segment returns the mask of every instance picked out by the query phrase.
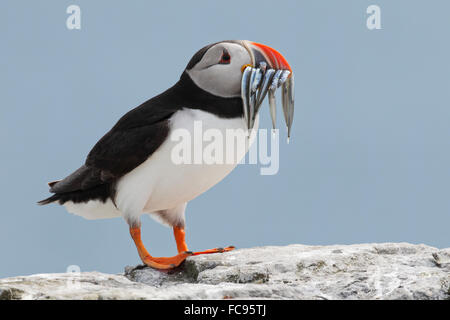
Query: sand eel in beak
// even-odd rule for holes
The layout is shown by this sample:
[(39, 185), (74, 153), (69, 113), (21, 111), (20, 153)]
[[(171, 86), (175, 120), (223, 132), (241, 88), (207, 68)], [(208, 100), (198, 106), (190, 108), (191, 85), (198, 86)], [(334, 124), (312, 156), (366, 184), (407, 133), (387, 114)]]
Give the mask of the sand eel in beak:
[[(204, 129), (214, 129), (223, 132), (228, 129), (245, 130), (258, 128), (258, 113), (265, 96), (269, 96), (270, 113), (275, 127), (275, 91), (281, 86), (284, 116), (290, 137), (294, 106), (294, 86), (292, 69), (282, 55), (270, 47), (250, 41), (222, 41), (204, 47), (192, 57), (177, 83), (169, 89), (125, 114), (97, 143), (88, 154), (85, 164), (63, 180), (49, 183), (52, 196), (38, 203), (43, 205), (55, 202), (65, 206), (68, 211), (88, 219), (102, 219), (122, 216), (128, 224), (131, 236), (134, 241), (140, 257), (145, 264), (156, 269), (168, 269), (178, 266), (190, 255), (217, 253), (233, 250), (233, 246), (196, 252), (189, 251), (185, 241), (185, 210), (187, 203), (216, 184), (232, 171), (245, 155), (251, 142), (237, 154), (233, 163), (219, 164), (178, 164), (173, 161), (172, 152), (177, 142), (170, 136), (179, 129), (194, 133), (194, 123), (200, 121)], [(148, 214), (173, 228), (178, 254), (172, 257), (152, 257), (141, 242), (141, 214)]]
[(272, 120), (273, 130), (276, 126), (276, 103), (275, 92), (277, 88), (282, 87), (282, 104), (284, 116), (288, 132), (288, 143), (289, 141), (294, 111), (294, 77), (291, 68), (283, 56), (275, 50), (267, 46), (249, 41), (251, 48), (250, 52), (252, 53), (253, 65), (247, 65), (243, 71), (243, 75), (241, 85), (241, 94), (243, 102), (244, 116), (249, 130), (253, 130), (256, 114), (268, 91), (269, 95), (269, 103), (270, 113)]

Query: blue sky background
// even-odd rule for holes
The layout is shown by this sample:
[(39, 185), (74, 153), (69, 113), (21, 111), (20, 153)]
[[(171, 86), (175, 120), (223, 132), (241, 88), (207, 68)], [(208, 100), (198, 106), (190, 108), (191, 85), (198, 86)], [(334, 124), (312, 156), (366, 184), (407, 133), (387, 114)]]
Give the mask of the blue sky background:
[[(226, 39), (247, 39), (270, 45), (283, 53), (296, 73), (296, 108), (291, 145), (281, 142), (279, 174), (261, 177), (258, 166), (241, 165), (219, 184), (190, 203), (187, 210), (187, 239), (190, 249), (197, 250), (232, 244), (241, 247), (298, 243), (316, 245), (401, 241), (444, 247), (450, 246), (450, 104), (450, 25), (448, 1), (261, 1), (181, 1), (175, 2), (75, 0), (19, 1), (0, 1), (0, 141), (1, 145), (0, 190), (2, 205), (0, 216), (0, 277), (37, 273), (64, 272), (69, 265), (79, 265), (82, 271), (122, 272), (124, 266), (140, 262), (124, 221), (120, 219), (89, 221), (70, 214), (58, 205), (39, 207), (35, 202), (48, 196), (46, 182), (66, 176), (81, 165), (92, 146), (126, 112), (175, 83), (192, 55), (206, 44)], [(152, 255), (171, 255), (176, 252), (171, 230), (144, 216), (143, 239)], [(66, 8), (71, 4), (80, 5), (82, 12), (82, 30), (71, 31), (66, 28)], [(371, 3), (381, 6), (382, 29), (371, 31), (366, 28), (366, 9)], [(267, 105), (263, 108), (262, 127), (271, 127)]]

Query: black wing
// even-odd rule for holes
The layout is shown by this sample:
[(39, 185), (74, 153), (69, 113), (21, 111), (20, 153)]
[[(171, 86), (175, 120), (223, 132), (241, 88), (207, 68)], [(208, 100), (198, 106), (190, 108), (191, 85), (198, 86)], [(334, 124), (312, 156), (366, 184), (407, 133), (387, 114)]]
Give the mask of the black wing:
[(240, 97), (228, 98), (223, 98), (212, 95), (197, 86), (184, 71), (179, 82), (161, 94), (151, 99), (124, 115), (110, 131), (100, 139), (90, 152), (84, 165), (72, 174), (61, 181), (50, 183), (50, 191), (56, 194), (49, 198), (41, 201), (40, 204), (45, 204), (55, 201), (62, 203), (69, 200), (80, 202), (95, 198), (105, 199), (114, 193), (114, 184), (117, 179), (137, 167), (156, 151), (168, 136), (169, 132), (169, 120), (173, 114), (184, 107), (204, 110), (225, 118), (233, 118), (242, 116), (242, 101)]
[(167, 137), (169, 132), (169, 119), (176, 110), (169, 108), (160, 108), (143, 105), (131, 111), (121, 118), (117, 124), (104, 136), (100, 139), (90, 152), (87, 158), (85, 165), (90, 168), (94, 168), (101, 171), (101, 175), (107, 180), (116, 179), (131, 171), (145, 161), (153, 152), (157, 150)]
[[(130, 111), (121, 118), (112, 129), (97, 142), (88, 155), (84, 165), (63, 180), (50, 183), (50, 192), (59, 194), (70, 193), (76, 193), (80, 191), (91, 190), (98, 188), (104, 185), (111, 185), (120, 177), (134, 169), (142, 163), (157, 150), (167, 137), (169, 133), (169, 118), (180, 109), (177, 104), (170, 103), (166, 97), (167, 93), (165, 92)], [(105, 190), (112, 189), (108, 186)]]

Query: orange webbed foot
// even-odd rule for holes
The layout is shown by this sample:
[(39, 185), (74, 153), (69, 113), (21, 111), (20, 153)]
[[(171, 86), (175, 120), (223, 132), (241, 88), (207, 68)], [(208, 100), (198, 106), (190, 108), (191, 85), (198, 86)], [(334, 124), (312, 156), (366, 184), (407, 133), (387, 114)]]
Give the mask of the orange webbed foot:
[(219, 253), (228, 252), (233, 250), (236, 248), (233, 246), (229, 246), (225, 248), (218, 248), (210, 249), (202, 251), (195, 252), (194, 251), (192, 255), (197, 255), (208, 254)]
[[(185, 232), (184, 228), (180, 227), (174, 227), (173, 230), (178, 252), (182, 252), (188, 250), (188, 248), (185, 241)], [(219, 253), (228, 252), (233, 250), (236, 248), (233, 246), (227, 246), (229, 247), (221, 248), (217, 248), (205, 250), (203, 251), (193, 252), (192, 255), (197, 255), (208, 254)]]
[(148, 266), (156, 269), (165, 270), (174, 268), (178, 267), (181, 263), (185, 261), (186, 258), (192, 255), (193, 255), (193, 253), (189, 251), (184, 251), (172, 257), (157, 257), (147, 256), (142, 259), (143, 262)]

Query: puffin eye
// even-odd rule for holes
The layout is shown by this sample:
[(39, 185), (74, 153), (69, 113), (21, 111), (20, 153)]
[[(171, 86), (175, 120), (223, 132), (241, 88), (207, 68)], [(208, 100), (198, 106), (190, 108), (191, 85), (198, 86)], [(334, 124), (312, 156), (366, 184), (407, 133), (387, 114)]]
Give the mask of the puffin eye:
[(231, 57), (227, 50), (225, 49), (224, 48), (223, 53), (221, 59), (219, 62), (219, 64), (230, 64), (231, 58)]

